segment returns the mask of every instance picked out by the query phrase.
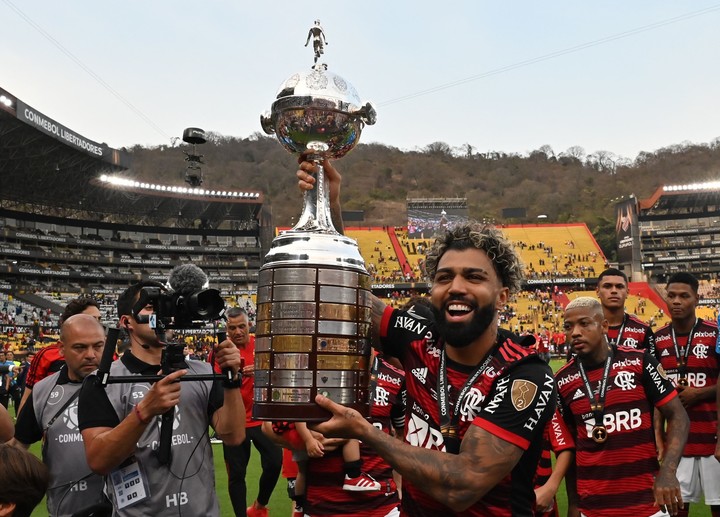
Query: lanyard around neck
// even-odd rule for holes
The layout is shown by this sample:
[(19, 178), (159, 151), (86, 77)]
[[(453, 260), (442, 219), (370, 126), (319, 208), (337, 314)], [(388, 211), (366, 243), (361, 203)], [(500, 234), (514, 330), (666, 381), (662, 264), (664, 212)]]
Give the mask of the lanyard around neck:
[(603, 371), (603, 375), (600, 382), (597, 399), (595, 397), (592, 387), (581, 360), (577, 360), (578, 369), (584, 384), (586, 393), (590, 402), (590, 406), (593, 413), (595, 424), (592, 431), (593, 440), (599, 443), (603, 443), (607, 438), (607, 431), (603, 425), (605, 401), (613, 356), (613, 349), (610, 347), (605, 363)]
[(447, 363), (445, 345), (441, 349), (438, 377), (438, 383), (437, 390), (441, 432), (444, 438), (447, 452), (456, 454), (459, 450), (458, 423), (461, 403), (468, 392), (485, 370), (489, 364), (493, 357), (492, 351), (488, 353), (484, 360), (479, 364), (469, 376), (462, 387), (457, 397), (454, 407), (450, 411), (449, 392), (450, 387), (447, 376)]
[(671, 335), (678, 367), (678, 382), (679, 384), (684, 381), (683, 385), (687, 385), (687, 362), (694, 335), (699, 323), (701, 319), (697, 317), (688, 337), (687, 342), (684, 348), (681, 352), (673, 325), (670, 325)]

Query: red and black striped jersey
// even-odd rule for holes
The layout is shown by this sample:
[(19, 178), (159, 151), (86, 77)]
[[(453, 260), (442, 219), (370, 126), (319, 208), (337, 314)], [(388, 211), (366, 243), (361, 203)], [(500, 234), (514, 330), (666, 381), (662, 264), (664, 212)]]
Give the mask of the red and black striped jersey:
[(32, 361), (26, 377), (25, 386), (32, 389), (36, 383), (45, 378), (60, 370), (65, 363), (64, 356), (60, 353), (59, 343), (46, 346), (38, 351)]
[(651, 327), (636, 316), (631, 314), (625, 313), (622, 325), (613, 326), (609, 327), (607, 333), (608, 341), (612, 345), (645, 350), (654, 354), (655, 341), (655, 337)]
[[(462, 365), (447, 359), (447, 377), (449, 388), (449, 410), (458, 412), (458, 437), (462, 438), (472, 424), (523, 449), (523, 456), (507, 477), (466, 511), (457, 513), (419, 490), (407, 479), (403, 480), (402, 513), (415, 516), (459, 515), (476, 516), (531, 516), (534, 503), (533, 482), (542, 444), (543, 431), (555, 408), (555, 385), (550, 368), (533, 350), (516, 343), (517, 337), (501, 329), (489, 364), (460, 401), (455, 400), (475, 368)], [(399, 358), (405, 370), (407, 391), (405, 440), (412, 445), (447, 452), (445, 439), (441, 431), (439, 405), (437, 396), (440, 359), (444, 344), (437, 340), (433, 321), (410, 311), (386, 309), (380, 331), (384, 352)]]
[[(699, 319), (691, 338), (690, 348), (686, 350), (689, 334), (677, 334), (676, 338), (681, 358), (687, 353), (687, 385), (696, 388), (703, 388), (716, 385), (720, 366), (715, 348), (718, 328), (716, 322)], [(717, 425), (717, 401), (713, 399), (703, 401), (686, 409), (690, 422), (688, 439), (682, 456), (712, 456), (715, 452)], [(671, 325), (667, 324), (656, 332), (656, 356), (672, 381), (676, 386), (679, 377), (678, 368), (678, 360), (673, 341)]]
[[(405, 408), (404, 381), (405, 375), (403, 371), (396, 368), (378, 356), (378, 367), (376, 373), (376, 384), (372, 398), (372, 403), (370, 411), (370, 423), (389, 434), (393, 428), (401, 434), (404, 421)], [(361, 442), (361, 453), (363, 461), (363, 471), (369, 474), (383, 485), (383, 492), (387, 493), (387, 483), (392, 477), (392, 467), (370, 447)], [(396, 426), (393, 422), (401, 424)]]
[(557, 408), (551, 420), (546, 425), (543, 438), (543, 447), (540, 459), (536, 473), (535, 487), (543, 486), (548, 480), (552, 472), (551, 452), (556, 456), (566, 450), (574, 450), (575, 446), (574, 439)]
[(383, 490), (374, 492), (356, 492), (343, 490), (344, 476), (342, 450), (338, 449), (327, 453), (321, 458), (310, 458), (307, 463), (307, 476), (306, 503), (304, 507), (306, 515), (320, 516), (383, 517), (400, 504), (396, 491), (388, 494), (385, 487), (390, 480), (377, 477), (374, 469), (370, 468), (370, 460), (363, 454), (363, 470), (380, 482)]
[[(556, 373), (561, 413), (575, 439), (577, 489), (580, 510), (588, 516), (626, 517), (630, 515), (651, 515), (657, 512), (652, 491), (655, 476), (659, 468), (656, 452), (652, 418), (653, 406), (660, 407), (678, 395), (654, 356), (641, 351), (624, 347), (613, 347), (613, 356), (607, 386), (603, 423), (607, 432), (607, 441), (597, 444), (592, 438), (591, 432), (596, 423), (583, 380), (579, 371), (576, 357)], [(596, 397), (604, 371), (603, 364), (585, 371)]]
[[(307, 514), (315, 516), (334, 516), (332, 515), (383, 517), (400, 503), (392, 476), (392, 467), (371, 448), (361, 442), (362, 470), (381, 484), (381, 490), (377, 492), (352, 492), (343, 490), (344, 475), (342, 454), (337, 452), (328, 453), (322, 458), (308, 460), (307, 502), (304, 508)], [(375, 382), (370, 413), (370, 422), (376, 427), (389, 434), (391, 430), (393, 417), (404, 414), (404, 398), (402, 392), (404, 388), (404, 373), (378, 357), (377, 369), (373, 371)]]

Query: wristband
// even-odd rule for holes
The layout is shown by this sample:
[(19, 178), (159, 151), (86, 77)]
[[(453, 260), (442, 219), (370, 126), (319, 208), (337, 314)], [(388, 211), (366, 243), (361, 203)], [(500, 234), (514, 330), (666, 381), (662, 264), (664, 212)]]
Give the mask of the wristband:
[(233, 380), (228, 380), (227, 377), (223, 378), (222, 384), (225, 389), (229, 389), (238, 388), (242, 386), (242, 375), (238, 372), (235, 376)]
[(137, 405), (135, 406), (134, 407), (134, 413), (140, 422), (142, 424), (146, 425), (150, 423), (152, 419), (152, 417), (148, 419), (143, 419)]

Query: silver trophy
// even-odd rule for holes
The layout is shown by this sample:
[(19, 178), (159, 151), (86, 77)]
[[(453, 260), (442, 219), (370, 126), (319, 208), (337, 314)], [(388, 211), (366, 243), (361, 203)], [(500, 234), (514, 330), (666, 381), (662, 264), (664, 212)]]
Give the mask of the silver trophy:
[[(369, 415), (369, 368), (371, 309), (370, 277), (355, 241), (338, 233), (331, 220), (329, 196), (320, 162), (325, 158), (337, 159), (345, 155), (357, 144), (364, 124), (375, 124), (375, 111), (370, 103), (362, 104), (354, 87), (341, 77), (327, 70), (327, 65), (316, 62), (324, 47), (314, 41), (315, 65), (306, 71), (294, 74), (281, 85), (269, 114), (260, 117), (265, 133), (273, 134), (288, 151), (315, 162), (320, 168), (314, 189), (305, 192), (303, 211), (297, 224), (274, 239), (260, 271), (258, 283), (254, 398), (253, 417), (262, 420), (311, 421), (326, 420), (330, 415), (314, 403), (315, 395), (320, 394)], [(324, 37), (317, 21), (307, 37)]]

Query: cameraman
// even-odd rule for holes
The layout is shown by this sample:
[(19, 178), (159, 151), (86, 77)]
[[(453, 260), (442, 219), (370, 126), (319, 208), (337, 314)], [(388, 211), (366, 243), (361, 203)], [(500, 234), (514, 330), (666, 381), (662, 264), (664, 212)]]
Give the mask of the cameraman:
[[(241, 363), (239, 351), (229, 340), (222, 343), (216, 349), (216, 360), (220, 367), (230, 369), (237, 382), (211, 381), (176, 382), (185, 374), (210, 374), (211, 368), (209, 364), (191, 360), (185, 361), (186, 368), (175, 371), (155, 383), (144, 381), (141, 376), (158, 375), (164, 346), (147, 323), (139, 323), (132, 315), (132, 308), (137, 302), (144, 287), (162, 287), (160, 283), (145, 281), (130, 286), (118, 299), (119, 324), (126, 329), (130, 340), (130, 349), (110, 367), (111, 381), (113, 376), (138, 375), (138, 382), (110, 383), (104, 390), (92, 374), (86, 380), (81, 391), (79, 405), (79, 426), (83, 435), (88, 463), (94, 471), (106, 476), (106, 489), (115, 507), (116, 515), (128, 516), (166, 515), (171, 514), (217, 516), (219, 512), (214, 483), (215, 477), (212, 453), (207, 426), (212, 425), (219, 437), (229, 444), (241, 444), (245, 437), (245, 410), (238, 385), (238, 370)], [(161, 426), (161, 415), (175, 409), (171, 442), (171, 459), (168, 464), (161, 463), (157, 456)], [(151, 315), (153, 310), (152, 306), (145, 306), (138, 315)]]

